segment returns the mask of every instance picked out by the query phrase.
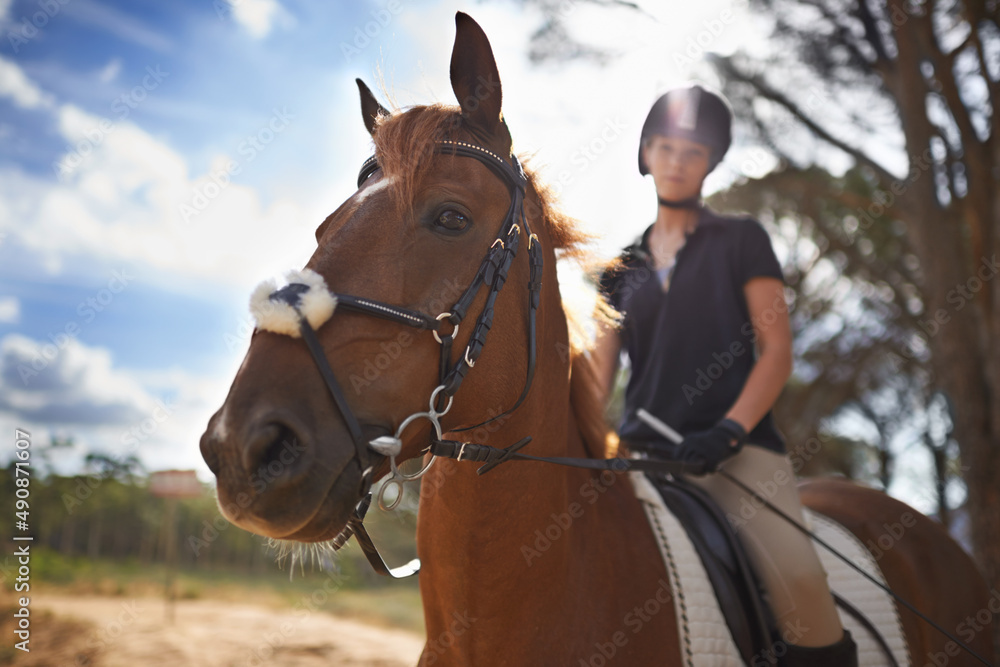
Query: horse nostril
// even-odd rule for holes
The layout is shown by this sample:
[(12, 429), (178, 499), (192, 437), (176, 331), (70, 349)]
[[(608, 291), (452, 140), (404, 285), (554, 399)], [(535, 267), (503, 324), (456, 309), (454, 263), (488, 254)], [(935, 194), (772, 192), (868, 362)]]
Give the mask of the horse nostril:
[(200, 450), (203, 458), (212, 473), (217, 476), (221, 468), (218, 454), (212, 438), (207, 431), (200, 439)]
[(249, 439), (243, 453), (244, 468), (250, 477), (270, 481), (295, 477), (296, 473), (303, 469), (302, 448), (294, 431), (286, 425), (278, 422), (270, 422), (258, 428)]

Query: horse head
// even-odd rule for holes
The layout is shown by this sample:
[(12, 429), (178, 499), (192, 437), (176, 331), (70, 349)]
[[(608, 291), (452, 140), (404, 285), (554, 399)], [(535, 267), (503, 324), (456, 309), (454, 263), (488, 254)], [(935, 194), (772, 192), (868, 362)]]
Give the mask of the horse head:
[[(222, 408), (213, 415), (201, 440), (201, 453), (218, 480), (218, 500), (225, 517), (247, 530), (271, 537), (307, 542), (331, 539), (341, 531), (372, 481), (389, 472), (385, 449), (375, 450), (368, 443), (387, 438), (396, 462), (418, 457), (439, 423), (443, 432), (479, 424), (519, 401), (530, 382), (535, 308), (540, 300), (558, 300), (552, 248), (575, 244), (570, 226), (546, 225), (546, 204), (511, 153), (511, 137), (501, 111), (501, 85), (491, 46), (479, 25), (460, 12), (451, 64), (451, 81), (459, 106), (419, 106), (391, 114), (359, 79), (363, 120), (375, 146), (375, 156), (363, 165), (358, 188), (316, 231), (317, 249), (289, 289), (265, 284), (252, 299), (259, 325)], [(566, 340), (566, 328), (538, 322), (548, 336)], [(400, 432), (409, 416), (430, 411), (434, 419), (417, 419)], [(543, 261), (549, 285), (541, 291)], [(315, 350), (305, 340), (315, 334)], [(333, 398), (339, 386), (341, 405)]]

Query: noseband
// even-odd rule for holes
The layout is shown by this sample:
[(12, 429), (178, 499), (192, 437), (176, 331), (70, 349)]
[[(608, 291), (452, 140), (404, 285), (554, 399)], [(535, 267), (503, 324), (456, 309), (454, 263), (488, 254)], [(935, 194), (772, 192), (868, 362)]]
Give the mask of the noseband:
[[(309, 270), (290, 274), (288, 286), (275, 290), (273, 284), (261, 285), (251, 304), (259, 329), (301, 337), (307, 346), (351, 435), (362, 479), (358, 512), (334, 543), (346, 541), (352, 528), (364, 548), (361, 521), (368, 505), (374, 465), (380, 459), (369, 450), (389, 458), (391, 475), (379, 491), (379, 503), (385, 509), (393, 509), (403, 497), (402, 483), (425, 475), (437, 458), (433, 451), (429, 461), (419, 472), (407, 475), (399, 470), (395, 460), (402, 448), (401, 434), (409, 424), (423, 417), (431, 422), (437, 442), (443, 437), (440, 419), (447, 413), (465, 377), (479, 359), (493, 322), (496, 299), (506, 282), (509, 270), (517, 254), (522, 233), (526, 235), (530, 266), (528, 285), (528, 353), (526, 377), (522, 392), (510, 408), (475, 425), (448, 430), (465, 431), (477, 428), (510, 414), (520, 406), (529, 392), (536, 364), (536, 315), (539, 304), (543, 260), (538, 238), (531, 231), (523, 207), (527, 179), (516, 157), (511, 153), (509, 163), (489, 150), (466, 142), (442, 140), (436, 142), (434, 153), (477, 159), (505, 182), (510, 192), (510, 205), (496, 237), (469, 285), (450, 309), (435, 316), (358, 296), (329, 292), (321, 277)], [(359, 422), (346, 400), (316, 334), (316, 330), (331, 317), (336, 306), (431, 332), (441, 346), (438, 384), (430, 395), (428, 411), (415, 413), (403, 420), (393, 435), (366, 440)], [(451, 362), (453, 343), (472, 303), (483, 288), (487, 290), (486, 300), (464, 349), (455, 363)], [(373, 155), (362, 164), (358, 179), (359, 189), (379, 167)], [(383, 501), (388, 486), (397, 486), (397, 496), (388, 505)], [(271, 314), (275, 309), (285, 314), (279, 318)], [(326, 296), (332, 297), (333, 305), (328, 304)]]

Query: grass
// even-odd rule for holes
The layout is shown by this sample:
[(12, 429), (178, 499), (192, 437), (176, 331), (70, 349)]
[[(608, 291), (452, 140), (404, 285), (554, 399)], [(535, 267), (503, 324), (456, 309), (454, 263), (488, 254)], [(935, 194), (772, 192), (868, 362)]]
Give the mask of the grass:
[[(182, 570), (176, 574), (175, 589), (178, 600), (208, 599), (260, 605), (275, 609), (308, 608), (384, 627), (408, 630), (422, 634), (424, 630), (420, 598), (415, 579), (400, 582), (386, 580), (366, 572), (343, 571), (339, 574), (297, 568), (290, 578), (287, 563), (284, 570), (270, 568), (265, 572), (253, 573), (200, 569)], [(39, 549), (32, 551), (32, 594), (91, 595), (129, 597), (160, 597), (164, 595), (167, 571), (163, 564), (145, 564), (134, 560), (91, 559), (67, 556), (51, 550)], [(8, 594), (13, 592), (13, 580), (4, 583)]]
[(87, 642), (87, 637), (92, 627), (90, 623), (69, 619), (60, 618), (49, 612), (34, 615), (30, 641), (30, 652), (24, 652), (14, 647), (16, 640), (14, 633), (16, 625), (13, 614), (21, 607), (11, 604), (0, 595), (0, 633), (5, 639), (0, 645), (0, 665), (10, 665), (15, 664), (25, 667), (50, 667), (54, 665), (70, 665), (82, 667), (93, 664), (98, 650)]

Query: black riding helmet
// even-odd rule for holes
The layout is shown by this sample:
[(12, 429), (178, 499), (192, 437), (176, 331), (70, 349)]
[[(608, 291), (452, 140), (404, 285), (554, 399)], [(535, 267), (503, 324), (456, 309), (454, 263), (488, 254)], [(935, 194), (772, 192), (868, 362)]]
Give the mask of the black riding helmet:
[(712, 149), (709, 168), (709, 173), (721, 162), (731, 143), (732, 112), (728, 103), (722, 96), (699, 85), (695, 84), (668, 91), (654, 103), (643, 125), (638, 156), (639, 172), (645, 176), (649, 171), (643, 157), (642, 147), (648, 137), (655, 135), (685, 138), (708, 146)]

